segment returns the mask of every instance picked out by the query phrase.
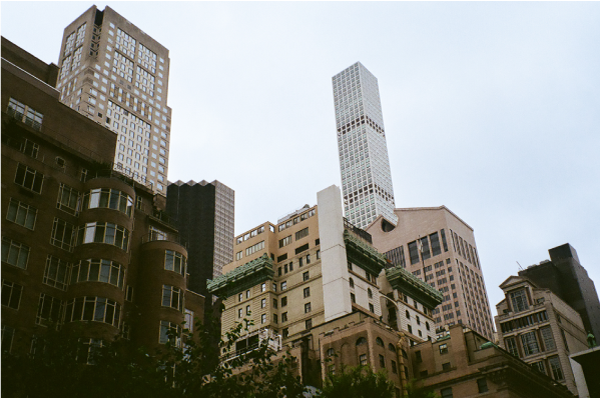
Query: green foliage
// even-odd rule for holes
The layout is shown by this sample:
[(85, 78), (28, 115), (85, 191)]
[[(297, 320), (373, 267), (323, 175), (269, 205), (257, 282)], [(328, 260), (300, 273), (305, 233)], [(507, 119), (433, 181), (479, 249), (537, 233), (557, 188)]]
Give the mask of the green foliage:
[(2, 398), (41, 397), (105, 398), (117, 396), (125, 398), (170, 397), (287, 398), (302, 397), (304, 387), (293, 371), (295, 359), (286, 353), (280, 361), (273, 361), (275, 353), (265, 345), (223, 363), (218, 362), (219, 352), (233, 348), (238, 337), (251, 326), (247, 323), (238, 325), (220, 341), (217, 326), (197, 323), (194, 328), (193, 340), (191, 333), (182, 348), (168, 342), (160, 352), (150, 353), (141, 347), (134, 347), (129, 340), (118, 339), (102, 347), (91, 347), (83, 344), (80, 331), (56, 331), (50, 327), (44, 336), (38, 339), (35, 355), (19, 356), (2, 354)]
[(364, 366), (343, 369), (342, 373), (333, 375), (331, 374), (326, 378), (325, 385), (319, 397), (324, 398), (394, 398), (394, 384), (388, 380), (386, 375), (382, 372), (374, 373), (370, 367)]

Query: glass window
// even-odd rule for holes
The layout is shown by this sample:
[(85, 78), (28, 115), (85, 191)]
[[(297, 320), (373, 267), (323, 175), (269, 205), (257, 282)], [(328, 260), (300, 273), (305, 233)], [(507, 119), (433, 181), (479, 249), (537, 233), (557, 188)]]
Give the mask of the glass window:
[(85, 194), (83, 198), (83, 209), (104, 208), (108, 208), (120, 211), (130, 216), (132, 215), (133, 203), (132, 197), (118, 190), (105, 188), (96, 188), (98, 189), (93, 189)]
[(83, 282), (96, 282), (109, 283), (122, 289), (124, 276), (124, 267), (117, 262), (105, 259), (85, 259), (74, 265), (71, 272), (71, 284)]
[(545, 350), (548, 351), (553, 350), (556, 348), (551, 328), (548, 326), (540, 329), (541, 334), (544, 345)]
[(77, 245), (92, 243), (104, 243), (114, 245), (124, 250), (127, 250), (129, 235), (129, 231), (123, 227), (112, 223), (102, 222), (91, 222), (79, 227), (77, 234)]
[(10, 200), (6, 218), (7, 220), (15, 223), (31, 230), (35, 229), (34, 228), (35, 222), (37, 214), (37, 209), (15, 199), (11, 198)]
[(26, 189), (36, 193), (41, 194), (44, 175), (36, 170), (21, 164), (19, 164), (16, 173), (14, 182)]
[(160, 321), (159, 338), (159, 344), (165, 344), (170, 341), (173, 345), (176, 343), (181, 333), (181, 327), (174, 323), (167, 321)]
[(524, 289), (520, 289), (509, 294), (512, 305), (514, 312), (519, 312), (524, 311), (528, 309), (528, 302), (526, 293)]
[(539, 346), (534, 331), (526, 333), (521, 335), (521, 340), (523, 348), (524, 354), (526, 356), (534, 354), (540, 352)]
[(20, 243), (4, 237), (3, 236), (2, 241), (1, 253), (2, 261), (14, 266), (24, 269), (26, 269), (27, 265), (30, 248), (27, 246)]
[(172, 250), (165, 250), (165, 264), (164, 268), (167, 270), (173, 271), (185, 276), (186, 272), (186, 257), (180, 253)]
[(3, 279), (2, 281), (1, 302), (2, 306), (6, 306), (13, 309), (18, 310), (20, 302), (22, 290), (22, 286), (9, 281)]
[(82, 321), (94, 321), (108, 323), (118, 328), (120, 316), (120, 305), (114, 301), (106, 298), (86, 296), (69, 300), (66, 305), (65, 316), (65, 322)]
[(71, 251), (73, 247), (72, 243), (73, 239), (74, 226), (67, 222), (58, 218), (54, 218), (53, 226), (52, 231), (50, 242), (53, 245), (68, 251)]
[(36, 319), (36, 324), (47, 326), (51, 323), (56, 323), (60, 321), (62, 316), (63, 306), (63, 302), (56, 298), (50, 296), (42, 292), (40, 295), (37, 314)]
[(553, 378), (556, 380), (562, 380), (564, 379), (564, 375), (561, 368), (560, 361), (558, 356), (548, 357), (548, 361), (552, 374)]
[(77, 209), (79, 197), (79, 192), (72, 188), (62, 183), (60, 183), (58, 194), (57, 203), (57, 208), (65, 211), (70, 214), (77, 214)]
[(162, 290), (162, 306), (169, 307), (182, 311), (183, 307), (183, 295), (181, 289), (173, 286), (167, 285), (163, 285)]
[(68, 285), (69, 263), (51, 255), (48, 255), (46, 262), (46, 265), (43, 278), (43, 283), (61, 290), (66, 290)]

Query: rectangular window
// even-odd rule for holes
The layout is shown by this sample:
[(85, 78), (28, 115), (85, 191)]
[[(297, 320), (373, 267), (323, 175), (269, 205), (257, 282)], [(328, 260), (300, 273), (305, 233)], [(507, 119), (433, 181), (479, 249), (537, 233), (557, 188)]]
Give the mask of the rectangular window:
[(37, 209), (15, 199), (11, 198), (10, 200), (6, 218), (7, 220), (15, 223), (31, 230), (35, 229), (34, 228), (35, 222), (37, 214)]
[(186, 258), (180, 253), (176, 251), (170, 250), (165, 250), (165, 262), (164, 269), (176, 272), (184, 276), (186, 275)]
[(311, 303), (309, 302), (307, 303), (305, 303), (304, 308), (304, 312), (307, 313), (311, 312)]
[(447, 252), (448, 250), (448, 246), (446, 238), (445, 231), (443, 228), (440, 232), (442, 238), (442, 242), (444, 250), (444, 252)]
[(67, 222), (58, 218), (54, 218), (53, 226), (52, 231), (50, 242), (53, 245), (68, 251), (71, 251), (73, 246), (73, 238), (74, 226)]
[(487, 380), (484, 378), (479, 378), (481, 379), (477, 379), (478, 391), (480, 393), (488, 392)]
[(262, 298), (264, 299), (261, 299), (261, 308), (266, 308), (266, 298)]
[(359, 361), (360, 365), (366, 365), (367, 363), (367, 355), (365, 354), (361, 354), (359, 357)]
[(309, 280), (309, 271), (307, 271), (303, 273), (303, 281), (305, 281)]
[(432, 256), (436, 256), (442, 253), (439, 239), (438, 234), (437, 232), (434, 233), (430, 235), (429, 235), (431, 242), (431, 246)]
[(1, 336), (2, 352), (6, 352), (10, 353), (14, 336), (14, 332), (15, 332), (14, 328), (8, 326), (3, 323), (1, 329), (1, 330), (2, 335)]
[(548, 357), (548, 361), (552, 374), (553, 378), (556, 380), (562, 380), (564, 379), (564, 375), (561, 368), (560, 361), (558, 356)]
[(170, 307), (182, 311), (183, 309), (183, 295), (181, 289), (173, 286), (167, 285), (163, 285), (162, 294), (162, 306), (166, 307)]
[(69, 264), (66, 262), (50, 255), (49, 254), (46, 261), (46, 265), (43, 278), (43, 283), (48, 285), (59, 289), (63, 291), (67, 289), (68, 283)]
[(546, 374), (545, 371), (544, 361), (539, 361), (537, 362), (531, 363), (532, 368), (544, 374)]
[(312, 319), (309, 319), (305, 320), (305, 329), (308, 330), (312, 328)]
[(241, 259), (243, 257), (243, 253), (244, 252), (240, 251), (236, 253), (236, 261)]
[(428, 237), (426, 237), (428, 236), (424, 237), (419, 240), (421, 252), (422, 259), (425, 260), (429, 259), (431, 256)]
[(287, 281), (283, 281), (285, 282), (281, 282), (281, 291), (283, 291), (287, 289)]
[(36, 170), (21, 164), (19, 164), (17, 168), (14, 182), (19, 185), (26, 189), (36, 193), (41, 194), (44, 175)]
[(282, 298), (281, 299), (281, 307), (283, 307), (287, 306), (287, 296)]
[(181, 333), (181, 327), (174, 323), (167, 321), (160, 321), (160, 325), (159, 342), (161, 344), (165, 344), (170, 341), (174, 344), (176, 342)]
[(405, 268), (406, 268), (406, 265), (403, 246), (400, 246), (396, 248), (389, 251), (385, 253), (386, 257), (390, 260), (393, 265), (398, 266)]
[(292, 237), (291, 235), (279, 240), (279, 248), (286, 246), (292, 242)]
[(305, 289), (304, 287), (303, 293), (303, 297), (305, 298), (310, 297), (310, 287), (306, 287)]
[(266, 314), (262, 314), (261, 317), (261, 324), (263, 324), (267, 322), (267, 316)]
[(308, 236), (309, 232), (308, 227), (305, 228), (295, 233), (295, 239), (296, 241), (305, 237)]
[(1, 260), (11, 265), (16, 266), (23, 269), (26, 269), (30, 248), (27, 246), (20, 243), (4, 237), (2, 239), (1, 256)]
[(306, 250), (308, 250), (309, 246), (308, 243), (306, 244), (301, 246), (295, 249), (295, 253), (296, 255)]
[(445, 388), (440, 390), (440, 392), (441, 398), (453, 398), (453, 394), (452, 389), (450, 386), (449, 388)]
[(419, 254), (418, 246), (416, 240), (412, 242), (408, 243), (409, 255), (410, 257), (411, 265), (417, 264), (420, 261)]
[(22, 286), (9, 281), (3, 279), (2, 281), (1, 302), (2, 306), (6, 306), (13, 309), (18, 310), (20, 302), (22, 290)]
[(514, 312), (519, 312), (524, 311), (528, 309), (528, 302), (527, 295), (524, 289), (520, 289), (509, 294), (513, 309)]
[(264, 249), (265, 245), (265, 242), (263, 241), (260, 242), (245, 249), (245, 255), (248, 256), (257, 252), (260, 250)]
[(287, 322), (288, 319), (287, 312), (285, 312), (281, 314), (281, 321), (283, 322)]
[(70, 214), (76, 214), (77, 210), (79, 196), (79, 192), (72, 188), (62, 183), (60, 183), (58, 194), (57, 203), (56, 207), (69, 213)]
[(530, 331), (532, 332), (525, 333), (521, 335), (521, 340), (525, 356), (531, 355), (539, 352), (539, 346), (534, 331)]
[(381, 368), (385, 368), (385, 357), (383, 355), (379, 354), (379, 364)]
[(62, 316), (63, 308), (63, 302), (58, 299), (45, 294), (41, 292), (40, 296), (37, 314), (36, 319), (36, 324), (47, 326), (51, 323), (57, 323), (61, 320)]
[(446, 344), (442, 344), (439, 346), (439, 350), (440, 354), (447, 354), (448, 352), (448, 345)]
[(540, 329), (541, 334), (544, 345), (545, 350), (547, 351), (554, 350), (556, 347), (552, 333), (551, 329), (548, 325), (548, 327), (544, 327)]

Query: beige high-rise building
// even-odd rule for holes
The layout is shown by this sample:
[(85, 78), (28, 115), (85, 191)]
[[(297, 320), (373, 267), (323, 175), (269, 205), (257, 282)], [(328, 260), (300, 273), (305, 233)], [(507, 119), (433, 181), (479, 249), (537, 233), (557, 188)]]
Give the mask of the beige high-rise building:
[(473, 229), (466, 223), (444, 206), (439, 207), (394, 209), (399, 221), (395, 228), (379, 217), (365, 229), (373, 237), (373, 246), (386, 255), (393, 264), (406, 270), (442, 293), (444, 297), (442, 305), (436, 308), (433, 315), (437, 326), (452, 325), (459, 323), (465, 324), (489, 339), (493, 339), (493, 321), (474, 236)]
[(93, 6), (65, 28), (58, 63), (60, 69), (56, 87), (60, 92), (60, 101), (114, 132), (118, 140), (113, 164), (114, 168), (148, 186), (155, 192), (166, 195), (170, 135), (171, 111), (167, 104), (169, 69), (169, 53), (167, 49), (108, 6), (102, 11)]
[(587, 334), (581, 317), (574, 309), (547, 288), (538, 288), (535, 283), (522, 276), (511, 276), (500, 285), (506, 297), (496, 305), (498, 315), (495, 319), (499, 337), (499, 345), (513, 355), (521, 359), (543, 374), (566, 386), (573, 394), (577, 394), (577, 386), (569, 355), (585, 350), (587, 346), (586, 338)]
[[(234, 244), (235, 261), (223, 267), (223, 275), (208, 283), (208, 291), (223, 298), (222, 331), (223, 335), (239, 322), (250, 320), (254, 323), (236, 344), (235, 350), (227, 354), (225, 358), (236, 355), (267, 340), (276, 351), (284, 347), (304, 346), (301, 358), (311, 358), (318, 362), (324, 352), (336, 346), (346, 355), (345, 364), (369, 363), (376, 370), (386, 366), (397, 370), (401, 359), (397, 357), (396, 345), (404, 335), (407, 346), (435, 338), (433, 311), (442, 301), (442, 294), (400, 267), (394, 267), (383, 255), (373, 248), (370, 235), (346, 221), (342, 215), (342, 202), (340, 188), (333, 186), (317, 193), (317, 206), (305, 206), (272, 224), (267, 222), (236, 237)], [(330, 337), (334, 335), (342, 339), (356, 333), (341, 332), (350, 326), (364, 323), (366, 318), (373, 319), (375, 327), (387, 332), (377, 332), (387, 347), (391, 341), (394, 354), (375, 356), (360, 350), (368, 346), (382, 346), (374, 333), (366, 333), (364, 347), (360, 344), (348, 351)], [(302, 369), (303, 376), (311, 373)]]

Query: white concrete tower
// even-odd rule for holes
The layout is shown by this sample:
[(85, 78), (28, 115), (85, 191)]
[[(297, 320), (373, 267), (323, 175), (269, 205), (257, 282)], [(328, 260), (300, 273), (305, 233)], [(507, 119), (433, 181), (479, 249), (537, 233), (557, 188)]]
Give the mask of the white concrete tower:
[(367, 227), (379, 214), (395, 225), (398, 217), (394, 214), (395, 203), (379, 93), (377, 79), (359, 61), (332, 78), (333, 86), (337, 133), (345, 216), (351, 223), (361, 228)]

